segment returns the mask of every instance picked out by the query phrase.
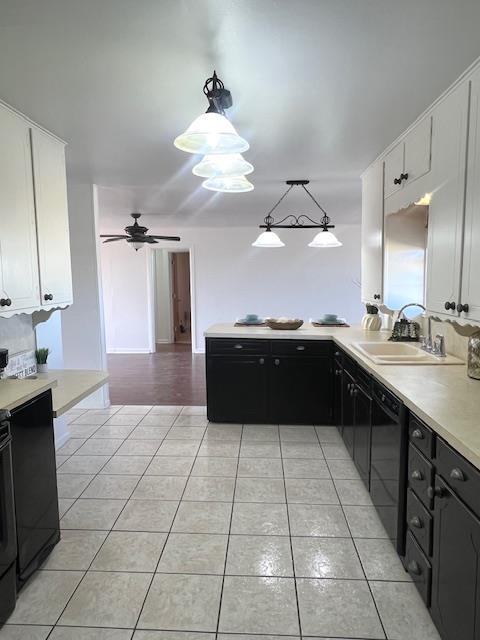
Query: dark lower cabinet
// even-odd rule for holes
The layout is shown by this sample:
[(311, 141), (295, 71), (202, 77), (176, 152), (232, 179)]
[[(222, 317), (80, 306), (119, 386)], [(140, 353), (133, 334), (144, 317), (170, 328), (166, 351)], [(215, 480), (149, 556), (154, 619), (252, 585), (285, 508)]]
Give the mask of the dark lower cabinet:
[(440, 477), (435, 476), (435, 493), (433, 559), (431, 613), (443, 640), (477, 640), (480, 636), (480, 521), (460, 500)]
[(327, 357), (293, 357), (286, 356), (282, 357), (273, 357), (270, 361), (269, 391), (270, 409), (270, 421), (274, 423), (295, 424), (329, 424), (332, 420), (332, 398), (333, 390), (331, 376), (331, 360)]
[(268, 365), (266, 356), (232, 356), (216, 355), (207, 359), (207, 394), (208, 416), (209, 420), (215, 422), (229, 422), (268, 423)]
[(371, 444), (372, 414), (372, 398), (362, 387), (357, 384), (354, 389), (354, 447), (353, 458), (357, 469), (362, 480), (369, 490), (370, 478)]
[(333, 401), (332, 346), (330, 341), (231, 339), (212, 339), (207, 339), (206, 371), (207, 375), (207, 410), (209, 421), (217, 422), (315, 424), (331, 424), (333, 420)]

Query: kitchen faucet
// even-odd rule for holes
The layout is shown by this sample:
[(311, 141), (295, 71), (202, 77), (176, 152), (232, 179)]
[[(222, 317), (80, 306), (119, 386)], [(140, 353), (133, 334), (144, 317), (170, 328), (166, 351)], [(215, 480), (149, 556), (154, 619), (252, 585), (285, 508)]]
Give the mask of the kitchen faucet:
[[(439, 357), (445, 357), (446, 355), (445, 339), (443, 335), (437, 334), (434, 340), (432, 336), (432, 319), (429, 314), (427, 318), (428, 326), (428, 331), (427, 336), (421, 346), (422, 349)], [(402, 319), (403, 310), (412, 306), (417, 306), (421, 308), (426, 312), (426, 308), (422, 304), (416, 303), (408, 303), (401, 308), (398, 313), (398, 320)]]

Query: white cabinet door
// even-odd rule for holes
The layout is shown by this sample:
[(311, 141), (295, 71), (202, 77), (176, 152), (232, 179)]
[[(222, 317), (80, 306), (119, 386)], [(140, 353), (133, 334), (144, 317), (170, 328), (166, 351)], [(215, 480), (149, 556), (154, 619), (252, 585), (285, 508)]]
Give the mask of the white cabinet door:
[(361, 262), (362, 266), (361, 287), (361, 296), (363, 302), (383, 303), (383, 215), (384, 211), (383, 184), (384, 171), (383, 162), (380, 161), (371, 166), (362, 177), (362, 243)]
[(420, 122), (405, 138), (405, 148), (404, 173), (408, 176), (402, 184), (410, 183), (429, 172), (431, 167), (431, 141), (432, 117), (430, 116)]
[(40, 272), (41, 300), (43, 306), (53, 306), (72, 302), (72, 285), (69, 232), (64, 144), (40, 129), (32, 128), (33, 159), (39, 259)]
[(480, 70), (472, 77), (471, 90), (467, 176), (466, 207), (465, 216), (464, 247), (461, 296), (460, 303), (468, 305), (468, 312), (462, 312), (459, 316), (480, 322)]
[(8, 109), (0, 105), (0, 314), (39, 306), (39, 290), (33, 183), (32, 176), (32, 164), (29, 126), (27, 122)]
[(404, 142), (402, 141), (393, 148), (384, 158), (384, 168), (385, 181), (384, 194), (386, 198), (400, 189), (402, 184), (394, 182), (399, 180), (404, 168)]
[(465, 181), (469, 87), (466, 81), (437, 106), (433, 115), (432, 158), (432, 197), (429, 209), (429, 223), (427, 249), (427, 271), (426, 304), (428, 311), (446, 314), (457, 317), (458, 313), (455, 309), (447, 310), (445, 304), (459, 303), (463, 234), (464, 195)]

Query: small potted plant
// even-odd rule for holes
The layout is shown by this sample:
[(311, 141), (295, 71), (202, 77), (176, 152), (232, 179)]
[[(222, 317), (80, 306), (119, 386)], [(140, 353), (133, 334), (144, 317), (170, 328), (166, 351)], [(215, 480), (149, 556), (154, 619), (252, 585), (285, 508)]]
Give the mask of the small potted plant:
[(47, 360), (49, 353), (49, 348), (38, 348), (35, 352), (36, 359), (37, 365), (37, 373), (44, 373), (48, 371), (48, 367)]

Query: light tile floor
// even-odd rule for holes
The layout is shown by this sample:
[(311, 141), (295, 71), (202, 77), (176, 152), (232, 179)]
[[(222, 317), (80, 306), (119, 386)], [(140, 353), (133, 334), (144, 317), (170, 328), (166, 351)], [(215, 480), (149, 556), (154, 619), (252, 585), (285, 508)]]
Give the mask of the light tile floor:
[(429, 615), (391, 545), (335, 427), (207, 424), (205, 407), (117, 406), (105, 411), (71, 410), (68, 415), (72, 437), (57, 453), (62, 540), (19, 597), (17, 609), (0, 632), (0, 640), (216, 640), (294, 640), (304, 636), (331, 639), (439, 640)]

